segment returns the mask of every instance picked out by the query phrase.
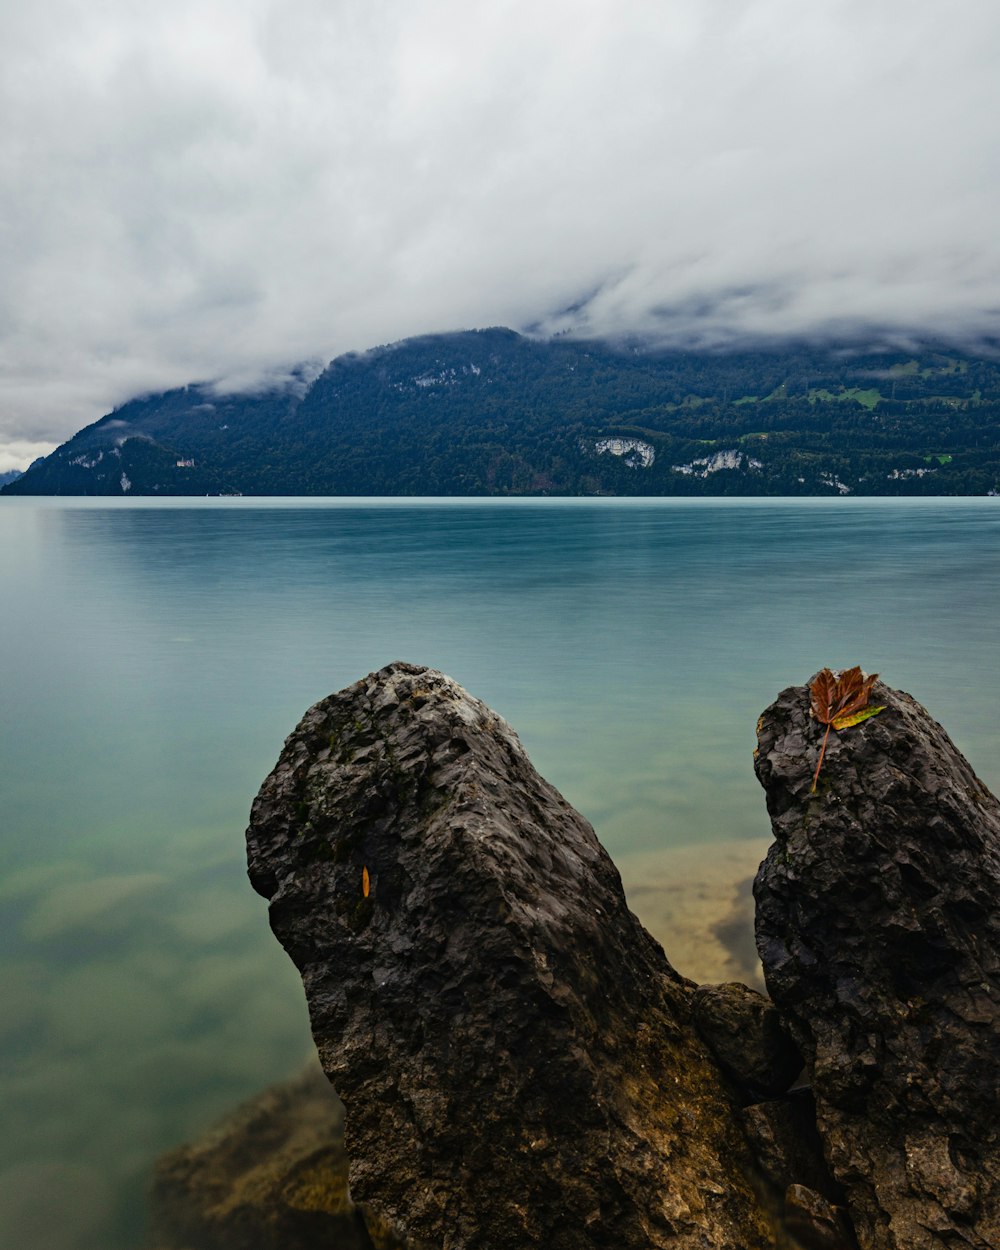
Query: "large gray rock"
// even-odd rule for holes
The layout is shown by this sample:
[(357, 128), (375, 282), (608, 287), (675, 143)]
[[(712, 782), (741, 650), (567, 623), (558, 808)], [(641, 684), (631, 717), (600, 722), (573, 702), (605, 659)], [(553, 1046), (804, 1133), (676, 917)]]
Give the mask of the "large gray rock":
[(1000, 1240), (1000, 806), (942, 730), (910, 696), (877, 683), (871, 700), (888, 710), (856, 727), (831, 735), (816, 794), (810, 788), (824, 728), (810, 718), (808, 687), (786, 689), (760, 718), (756, 770), (766, 794), (775, 840), (756, 879), (757, 939), (769, 993), (797, 1038), (811, 1072), (819, 1125), (831, 1169), (845, 1189), (860, 1244), (868, 1250), (929, 1250), (933, 1247), (996, 1248)]
[(272, 928), (301, 971), (322, 1066), (345, 1102), (351, 1195), (362, 1207), (377, 1246), (401, 1236), (408, 1246), (449, 1250), (604, 1250), (754, 1250), (775, 1240), (747, 1172), (751, 1166), (728, 1082), (690, 1024), (692, 991), (627, 908), (617, 872), (589, 825), (533, 769), (512, 729), (499, 717), (441, 673), (397, 662), (314, 706), (294, 731), (254, 803), (248, 837), (250, 880), (269, 901)]

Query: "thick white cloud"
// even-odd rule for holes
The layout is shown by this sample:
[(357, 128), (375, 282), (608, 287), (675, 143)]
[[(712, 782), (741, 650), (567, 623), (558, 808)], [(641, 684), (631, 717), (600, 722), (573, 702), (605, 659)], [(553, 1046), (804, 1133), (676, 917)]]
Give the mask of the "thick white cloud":
[(131, 394), (200, 378), (248, 379), (284, 364), (437, 329), (496, 324), (615, 333), (634, 330), (689, 340), (841, 330), (859, 323), (962, 338), (1000, 332), (1000, 162), (1000, 13), (993, 0), (879, 0), (489, 0), (119, 0), (0, 0), (0, 263), (0, 443), (58, 441)]

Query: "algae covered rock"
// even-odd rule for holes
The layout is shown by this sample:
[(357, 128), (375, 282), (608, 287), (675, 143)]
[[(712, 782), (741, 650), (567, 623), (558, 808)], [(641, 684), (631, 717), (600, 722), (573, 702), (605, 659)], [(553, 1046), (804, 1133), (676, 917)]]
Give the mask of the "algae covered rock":
[(766, 710), (759, 723), (756, 771), (766, 792), (775, 840), (756, 879), (757, 939), (768, 990), (807, 1058), (827, 1160), (845, 1191), (860, 1245), (867, 1250), (987, 1249), (1000, 1241), (1000, 806), (937, 723), (909, 695), (877, 683), (871, 701), (887, 710), (839, 735), (832, 734), (816, 792), (811, 787), (824, 728), (810, 718), (808, 687), (790, 687)]
[(490, 709), (438, 672), (398, 662), (313, 706), (292, 734), (254, 803), (247, 839), (251, 883), (270, 900), (270, 924), (302, 974), (321, 1063), (345, 1103), (351, 1196), (361, 1205), (378, 1245), (390, 1234), (410, 1246), (460, 1250), (656, 1250), (749, 1250), (774, 1244), (771, 1227), (748, 1175), (752, 1166), (729, 1083), (690, 1023), (693, 985), (681, 978), (626, 906), (618, 873), (590, 827), (532, 767), (512, 729)]

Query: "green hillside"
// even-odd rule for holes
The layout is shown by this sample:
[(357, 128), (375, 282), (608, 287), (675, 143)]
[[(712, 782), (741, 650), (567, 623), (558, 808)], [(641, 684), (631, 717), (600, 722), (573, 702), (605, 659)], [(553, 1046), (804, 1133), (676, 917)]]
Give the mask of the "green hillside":
[(442, 495), (567, 494), (679, 495), (984, 494), (1000, 489), (1000, 361), (929, 348), (915, 353), (795, 347), (725, 353), (660, 351), (562, 339), (538, 342), (502, 328), (425, 337), (338, 358), (313, 381), (257, 395), (219, 395), (210, 386), (193, 386), (131, 401), (81, 432), (4, 488), (4, 494), (132, 495)]

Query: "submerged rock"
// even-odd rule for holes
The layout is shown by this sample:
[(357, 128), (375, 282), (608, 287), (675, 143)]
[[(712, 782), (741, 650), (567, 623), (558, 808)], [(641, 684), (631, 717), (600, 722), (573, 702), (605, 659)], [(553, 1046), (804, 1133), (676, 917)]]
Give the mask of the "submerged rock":
[(370, 1245), (360, 1220), (347, 1197), (347, 1163), (343, 1144), (342, 1107), (316, 1064), (298, 1077), (263, 1092), (192, 1144), (171, 1152), (157, 1163), (152, 1194), (152, 1242), (160, 1250), (323, 1250), (362, 1250)]
[(398, 662), (312, 707), (295, 730), (254, 803), (247, 841), (253, 886), (270, 900), (271, 926), (301, 972), (322, 1066), (345, 1102), (351, 1195), (362, 1206), (375, 1243), (459, 1250), (656, 1250), (751, 1250), (776, 1243), (749, 1174), (751, 1165), (733, 1090), (691, 1024), (692, 991), (626, 906), (618, 873), (588, 824), (534, 771), (512, 729), (499, 717), (441, 673)]
[(816, 794), (810, 790), (824, 728), (810, 719), (808, 687), (786, 689), (761, 717), (756, 769), (766, 794), (775, 840), (756, 879), (757, 941), (770, 994), (806, 1056), (816, 1100), (818, 1123), (831, 1169), (844, 1188), (860, 1244), (867, 1250), (929, 1250), (944, 1247), (997, 1247), (1000, 1237), (1000, 807), (943, 731), (910, 696), (877, 683), (871, 701), (887, 708), (879, 716), (831, 738)]

